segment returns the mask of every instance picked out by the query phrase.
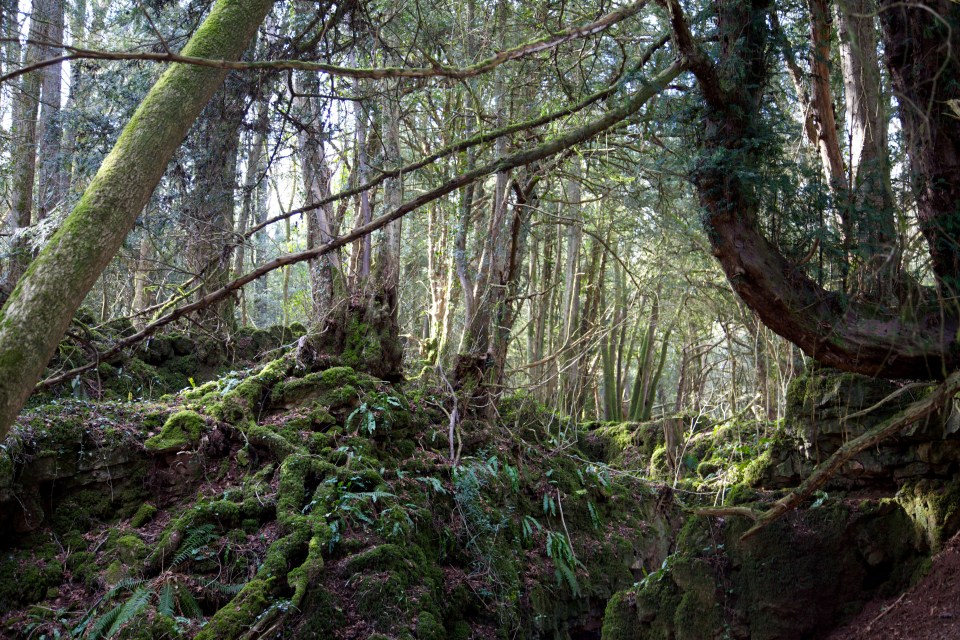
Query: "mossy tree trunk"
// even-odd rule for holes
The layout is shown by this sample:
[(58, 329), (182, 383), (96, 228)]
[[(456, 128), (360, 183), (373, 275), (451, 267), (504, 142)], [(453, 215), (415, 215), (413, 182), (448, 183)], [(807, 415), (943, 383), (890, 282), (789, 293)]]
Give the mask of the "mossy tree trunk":
[[(176, 64), (167, 69), (142, 102), (81, 199), (63, 225), (26, 271), (3, 309), (0, 321), (0, 438), (5, 436), (58, 344), (77, 308), (120, 246), (160, 180), (171, 157), (214, 92), (222, 85), (227, 71)], [(184, 55), (214, 59), (239, 59), (273, 4), (272, 0), (218, 0), (183, 50)]]

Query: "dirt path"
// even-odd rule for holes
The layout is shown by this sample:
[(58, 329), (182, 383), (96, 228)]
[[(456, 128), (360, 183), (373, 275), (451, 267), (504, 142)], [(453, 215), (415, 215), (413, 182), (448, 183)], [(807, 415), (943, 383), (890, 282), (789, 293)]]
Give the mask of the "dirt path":
[(960, 533), (948, 542), (944, 549), (934, 558), (930, 573), (901, 596), (871, 603), (855, 618), (848, 624), (832, 633), (826, 640), (955, 640), (960, 638)]

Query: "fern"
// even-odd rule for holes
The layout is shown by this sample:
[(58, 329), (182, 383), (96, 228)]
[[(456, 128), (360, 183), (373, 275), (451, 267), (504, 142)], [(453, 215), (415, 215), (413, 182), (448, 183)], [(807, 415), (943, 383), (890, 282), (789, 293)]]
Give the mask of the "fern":
[[(106, 613), (95, 622), (87, 636), (88, 640), (97, 640), (104, 636), (105, 631), (113, 625), (124, 605), (123, 603), (117, 605)], [(79, 636), (82, 632), (82, 625), (80, 628), (80, 634), (75, 631), (74, 635)]]
[(224, 595), (235, 595), (241, 591), (245, 585), (244, 583), (232, 584), (227, 584), (214, 580), (206, 584), (205, 587), (211, 590)]
[(107, 637), (113, 637), (124, 626), (144, 610), (149, 602), (152, 592), (148, 587), (139, 587), (132, 593), (130, 597), (123, 605), (116, 618), (107, 633)]
[(158, 614), (171, 617), (175, 615), (175, 590), (172, 582), (165, 582), (160, 591), (157, 609)]
[[(149, 602), (152, 592), (147, 586), (138, 586), (126, 601), (114, 607), (101, 616), (93, 626), (87, 636), (88, 640), (98, 640), (102, 638), (111, 638), (125, 625), (143, 611)], [(74, 630), (74, 636), (81, 635), (83, 625)], [(111, 591), (116, 590), (116, 586)]]
[(564, 535), (552, 531), (547, 533), (546, 548), (547, 556), (553, 561), (558, 584), (566, 582), (574, 597), (580, 594), (579, 584), (575, 572), (576, 566), (583, 566), (576, 558), (571, 547), (568, 538)]
[(580, 591), (579, 584), (575, 574), (569, 565), (555, 562), (555, 572), (558, 582), (561, 582), (561, 578), (565, 580), (573, 596), (580, 596)]
[(374, 490), (375, 491), (357, 492), (349, 492), (344, 494), (343, 497), (344, 501), (351, 500), (359, 500), (370, 499), (374, 504), (379, 500), (396, 497), (395, 495), (386, 491)]
[(203, 617), (203, 613), (197, 601), (191, 593), (185, 589), (179, 589), (178, 592), (179, 597), (178, 599), (181, 611), (185, 617), (198, 619)]
[(174, 558), (170, 567), (175, 567), (192, 558), (200, 548), (206, 545), (217, 536), (213, 532), (214, 527), (210, 524), (206, 524), (201, 526), (190, 529), (180, 547), (180, 550)]

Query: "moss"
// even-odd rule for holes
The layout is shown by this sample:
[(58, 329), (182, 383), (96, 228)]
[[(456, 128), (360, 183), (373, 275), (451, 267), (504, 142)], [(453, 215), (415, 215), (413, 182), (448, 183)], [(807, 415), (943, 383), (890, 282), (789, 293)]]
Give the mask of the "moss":
[(100, 570), (95, 554), (87, 551), (75, 551), (68, 556), (66, 562), (66, 567), (70, 572), (74, 581), (82, 583), (89, 587), (94, 586)]
[(255, 578), (247, 583), (236, 597), (218, 611), (196, 636), (196, 640), (231, 640), (241, 637), (270, 605), (273, 597), (273, 585), (275, 579)]
[(105, 583), (109, 585), (115, 585), (131, 575), (131, 572), (129, 567), (119, 560), (115, 560), (110, 563), (104, 571), (102, 576)]
[(157, 512), (157, 508), (153, 505), (149, 503), (144, 503), (136, 512), (130, 522), (131, 526), (135, 528), (139, 528), (151, 521)]
[(908, 483), (897, 493), (897, 500), (914, 522), (917, 530), (922, 533), (931, 549), (935, 551), (939, 550), (948, 539), (960, 529), (960, 478), (955, 478), (949, 481), (921, 480)]
[(618, 592), (611, 597), (605, 609), (601, 631), (601, 640), (640, 640), (641, 636), (636, 613), (636, 608), (632, 600), (632, 595), (625, 592)]
[[(65, 499), (57, 505), (50, 518), (50, 524), (58, 534), (62, 535), (72, 532), (86, 532), (96, 523), (118, 517), (125, 509), (123, 498), (128, 497), (110, 493), (98, 488), (78, 492)], [(142, 488), (134, 487), (134, 493), (142, 493)], [(137, 503), (142, 502), (142, 497), (137, 495)], [(134, 494), (129, 497), (134, 498)]]
[(336, 637), (336, 632), (343, 628), (345, 619), (342, 609), (337, 604), (336, 597), (320, 585), (312, 585), (303, 603), (305, 621), (297, 634), (297, 638), (312, 638), (323, 639)]
[(47, 598), (50, 590), (56, 590), (63, 578), (63, 565), (57, 561), (56, 556), (58, 550), (54, 542), (44, 542), (30, 552), (21, 552), (17, 554), (4, 554), (0, 564), (0, 611), (11, 611), (22, 605), (35, 603)]
[(372, 379), (367, 376), (358, 373), (350, 367), (333, 367), (320, 372), (311, 374), (276, 384), (271, 392), (271, 405), (275, 407), (290, 408), (314, 401), (314, 405), (328, 409), (335, 409), (356, 404), (361, 391), (374, 389), (375, 385)]
[(330, 474), (335, 474), (336, 470), (331, 464), (323, 460), (304, 454), (288, 456), (281, 465), (277, 504), (277, 520), (286, 527), (292, 527), (303, 521), (303, 511), (307, 498), (307, 487), (318, 484)]
[(144, 446), (150, 451), (160, 453), (186, 449), (198, 443), (205, 426), (204, 417), (192, 410), (183, 410), (172, 415), (166, 422), (159, 433), (144, 442)]
[(214, 380), (186, 391), (182, 394), (185, 400), (195, 400), (200, 399), (207, 395), (218, 391), (221, 383), (217, 380)]
[(416, 634), (417, 640), (445, 640), (447, 636), (446, 630), (433, 614), (428, 611), (422, 611), (417, 615)]
[(333, 532), (325, 522), (317, 520), (313, 522), (314, 533), (309, 542), (307, 557), (301, 565), (286, 575), (288, 583), (295, 589), (290, 602), (295, 606), (299, 607), (313, 582), (324, 568), (323, 551), (333, 537)]
[(741, 481), (745, 486), (756, 487), (762, 486), (764, 479), (768, 476), (770, 471), (774, 464), (773, 451), (773, 447), (767, 447), (760, 455), (749, 462), (743, 469), (741, 475)]
[(739, 505), (756, 501), (760, 495), (756, 490), (745, 484), (737, 484), (730, 488), (725, 492), (723, 501), (724, 505)]
[(126, 565), (133, 565), (138, 564), (141, 560), (147, 556), (147, 546), (139, 537), (133, 534), (128, 534), (118, 538), (115, 543), (115, 550), (119, 559)]
[(463, 620), (459, 620), (453, 624), (449, 636), (450, 640), (469, 640), (473, 635), (472, 630), (469, 624)]

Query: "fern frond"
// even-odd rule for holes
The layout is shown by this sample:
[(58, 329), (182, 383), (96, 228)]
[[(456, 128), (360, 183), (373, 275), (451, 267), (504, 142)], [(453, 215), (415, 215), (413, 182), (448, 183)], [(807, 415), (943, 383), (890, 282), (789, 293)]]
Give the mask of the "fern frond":
[(145, 579), (131, 577), (129, 578), (124, 578), (114, 585), (104, 596), (104, 600), (110, 600), (122, 591), (131, 590), (135, 589), (145, 584)]
[(86, 640), (98, 640), (102, 637), (107, 629), (111, 628), (125, 604), (121, 603), (108, 611), (95, 622), (91, 628)]
[(224, 595), (235, 595), (241, 591), (245, 585), (244, 583), (234, 584), (227, 584), (214, 580), (205, 585), (206, 588)]
[(135, 617), (146, 608), (153, 591), (146, 587), (140, 587), (131, 594), (130, 598), (123, 604), (114, 621), (107, 632), (106, 637), (113, 637), (127, 623)]
[(157, 612), (161, 615), (173, 617), (175, 614), (175, 590), (173, 584), (169, 582), (163, 583), (163, 585), (159, 593), (159, 599), (157, 607)]
[(178, 589), (178, 599), (181, 611), (185, 617), (197, 619), (203, 617), (203, 613), (198, 603), (189, 590), (185, 588)]
[(573, 596), (579, 596), (580, 592), (579, 584), (575, 574), (568, 564), (561, 562), (554, 562), (555, 566), (558, 583), (565, 581), (570, 589)]
[(200, 549), (216, 537), (213, 531), (214, 527), (210, 523), (188, 530), (187, 534), (180, 546), (180, 550), (174, 558), (170, 568), (174, 567), (188, 560)]

